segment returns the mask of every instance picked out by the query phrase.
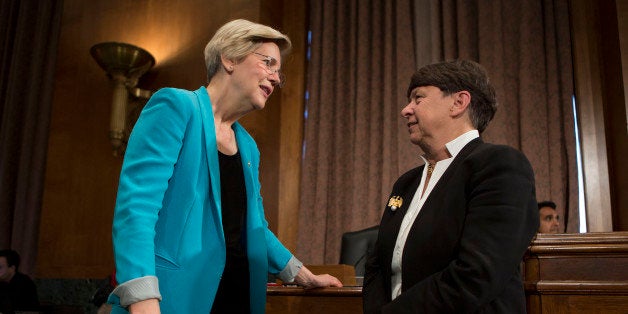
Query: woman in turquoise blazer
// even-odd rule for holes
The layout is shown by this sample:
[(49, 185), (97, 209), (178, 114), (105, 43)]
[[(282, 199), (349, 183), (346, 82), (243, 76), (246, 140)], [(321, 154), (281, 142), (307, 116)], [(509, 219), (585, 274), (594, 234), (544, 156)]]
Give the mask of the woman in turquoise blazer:
[[(216, 302), (237, 305), (230, 297), (245, 295), (248, 287), (249, 302), (244, 308), (253, 313), (263, 313), (265, 309), (266, 284), (269, 272), (288, 282), (295, 282), (305, 287), (342, 286), (338, 279), (328, 275), (314, 275), (284, 247), (269, 229), (264, 214), (258, 176), (260, 156), (254, 140), (236, 120), (252, 111), (262, 109), (275, 87), (284, 84), (279, 70), (281, 57), (289, 51), (291, 44), (287, 36), (269, 27), (243, 20), (235, 20), (221, 27), (207, 45), (205, 52), (209, 84), (194, 91), (164, 88), (153, 95), (143, 110), (130, 137), (121, 172), (113, 224), (113, 240), (118, 286), (109, 297), (114, 313), (206, 313), (221, 311), (213, 307)], [(247, 199), (241, 203), (242, 221), (229, 225), (230, 214), (223, 205), (239, 199), (223, 199), (226, 181), (240, 181), (241, 195)], [(244, 245), (244, 261), (241, 267), (229, 267), (230, 233), (234, 226)], [(248, 284), (236, 291), (228, 282), (221, 282), (227, 265), (231, 275), (248, 277)], [(242, 178), (229, 172), (221, 173), (223, 158), (240, 157), (236, 167), (241, 168)]]

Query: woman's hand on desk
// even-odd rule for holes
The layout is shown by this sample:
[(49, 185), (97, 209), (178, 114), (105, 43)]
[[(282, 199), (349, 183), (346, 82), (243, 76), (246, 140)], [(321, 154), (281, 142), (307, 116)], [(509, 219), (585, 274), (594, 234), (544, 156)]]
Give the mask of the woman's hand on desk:
[(299, 285), (307, 289), (315, 288), (320, 287), (341, 287), (343, 286), (340, 280), (335, 277), (328, 274), (314, 275), (310, 270), (303, 266), (299, 271), (296, 276), (294, 281)]

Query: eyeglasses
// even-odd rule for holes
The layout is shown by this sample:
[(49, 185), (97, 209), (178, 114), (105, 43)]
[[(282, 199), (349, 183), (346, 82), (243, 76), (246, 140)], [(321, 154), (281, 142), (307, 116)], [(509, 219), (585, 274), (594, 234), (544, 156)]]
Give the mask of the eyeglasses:
[(253, 52), (253, 54), (263, 57), (262, 61), (264, 62), (264, 67), (268, 74), (273, 74), (277, 73), (278, 77), (279, 77), (279, 81), (277, 84), (280, 88), (284, 86), (285, 82), (285, 75), (281, 72), (279, 68), (277, 69), (272, 69), (272, 66), (278, 65), (278, 61), (274, 58), (270, 56), (262, 54), (257, 52)]

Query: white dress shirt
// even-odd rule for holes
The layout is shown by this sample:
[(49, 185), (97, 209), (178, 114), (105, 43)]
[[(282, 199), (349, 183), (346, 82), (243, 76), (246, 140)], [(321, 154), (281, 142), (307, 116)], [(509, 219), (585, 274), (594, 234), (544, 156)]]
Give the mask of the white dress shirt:
[[(427, 166), (423, 170), (421, 181), (415, 193), (407, 211), (404, 217), (397, 237), (392, 259), (391, 266), (392, 275), (391, 276), (392, 298), (393, 300), (401, 294), (402, 278), (402, 255), (409, 232), (417, 216), (430, 193), (442, 175), (447, 169), (457, 154), (471, 141), (480, 136), (478, 130), (471, 130), (461, 135), (455, 139), (447, 143), (446, 147), (451, 157), (440, 161), (436, 163), (425, 191), (421, 196), (427, 175)], [(422, 156), (420, 156), (427, 165), (427, 160)]]

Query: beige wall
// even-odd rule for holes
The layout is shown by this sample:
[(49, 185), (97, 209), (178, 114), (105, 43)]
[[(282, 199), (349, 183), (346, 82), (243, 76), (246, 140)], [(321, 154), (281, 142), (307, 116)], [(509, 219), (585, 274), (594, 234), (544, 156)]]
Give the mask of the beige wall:
[[(297, 54), (303, 54), (305, 5), (301, 3), (286, 3), (282, 1), (164, 0), (129, 1), (123, 0), (96, 1), (65, 0), (56, 70), (48, 154), (36, 276), (46, 278), (100, 278), (110, 274), (113, 269), (111, 237), (111, 223), (119, 174), (122, 158), (113, 156), (108, 139), (109, 118), (112, 93), (111, 85), (104, 72), (90, 56), (89, 49), (94, 44), (107, 41), (119, 41), (133, 44), (148, 50), (157, 60), (155, 67), (140, 80), (140, 87), (153, 90), (167, 86), (194, 89), (206, 84), (203, 56), (202, 52), (205, 45), (219, 26), (234, 18), (244, 18), (273, 26), (287, 33), (295, 43), (294, 56), (283, 65), (290, 79), (287, 89), (273, 96), (263, 111), (251, 114), (241, 121), (258, 142), (262, 156), (261, 178), (267, 216), (271, 226), (290, 247), (295, 244), (291, 221), (296, 219), (298, 200), (298, 162), (300, 150), (304, 59)], [(294, 13), (284, 18), (284, 7)], [(280, 208), (287, 208), (280, 216)]]

